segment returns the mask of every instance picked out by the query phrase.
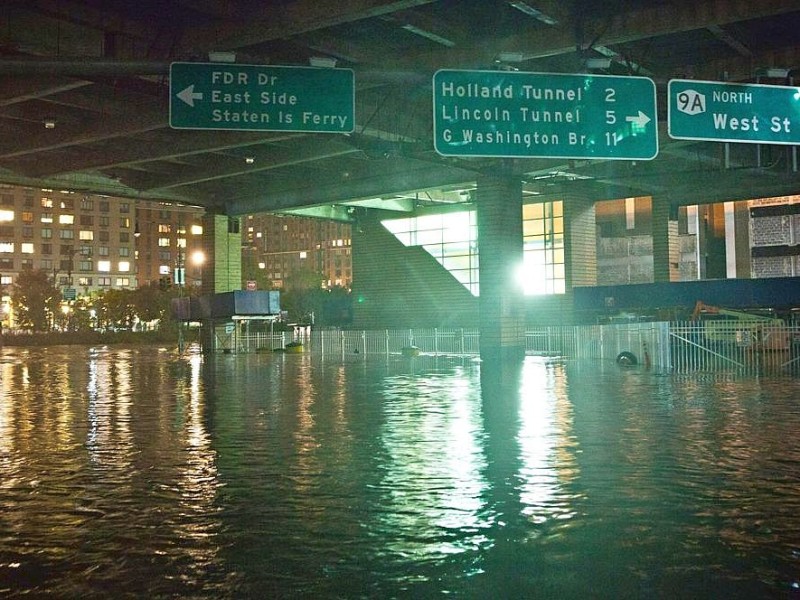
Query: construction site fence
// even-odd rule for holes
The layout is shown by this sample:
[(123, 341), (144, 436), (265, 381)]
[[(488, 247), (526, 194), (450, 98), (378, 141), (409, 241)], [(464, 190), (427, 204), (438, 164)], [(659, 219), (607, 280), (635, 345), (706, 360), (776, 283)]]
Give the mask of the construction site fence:
[[(525, 350), (527, 354), (581, 360), (615, 361), (622, 366), (638, 366), (664, 372), (684, 373), (699, 372), (733, 372), (751, 374), (800, 374), (800, 325), (720, 320), (703, 322), (638, 322), (614, 324), (528, 328), (525, 335)], [(308, 330), (240, 335), (226, 345), (234, 352), (270, 351), (274, 352), (298, 350), (316, 355), (333, 356), (418, 355), (480, 355), (478, 329), (458, 329), (434, 328), (428, 329), (361, 330)]]

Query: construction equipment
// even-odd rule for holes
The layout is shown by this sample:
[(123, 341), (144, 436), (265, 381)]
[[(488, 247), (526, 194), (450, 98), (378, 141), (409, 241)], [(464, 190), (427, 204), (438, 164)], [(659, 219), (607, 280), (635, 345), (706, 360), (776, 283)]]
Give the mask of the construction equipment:
[(787, 350), (790, 345), (790, 337), (784, 321), (778, 317), (737, 310), (732, 310), (706, 304), (698, 300), (691, 315), (691, 321), (703, 321), (704, 335), (708, 341), (732, 344), (741, 347), (751, 347), (762, 350)]

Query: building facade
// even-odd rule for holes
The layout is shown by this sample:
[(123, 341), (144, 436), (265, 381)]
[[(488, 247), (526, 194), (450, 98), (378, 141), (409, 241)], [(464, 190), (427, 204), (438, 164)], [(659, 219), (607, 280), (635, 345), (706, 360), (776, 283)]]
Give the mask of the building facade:
[(2, 185), (0, 191), (0, 280), (3, 286), (12, 285), (23, 268), (40, 269), (52, 274), (54, 281), (69, 296), (113, 288), (132, 289), (138, 286), (135, 265), (135, 245), (134, 241), (135, 205), (132, 200), (62, 190), (40, 189)]
[(353, 280), (351, 246), (351, 225), (347, 223), (311, 218), (265, 214), (246, 215), (243, 221), (243, 231), (244, 261), (250, 261), (263, 276), (263, 284), (275, 289), (285, 288), (293, 276), (299, 273), (319, 273), (322, 277), (322, 286), (326, 288), (339, 287), (350, 289)]
[(149, 201), (137, 201), (135, 230), (136, 246), (136, 269), (139, 286), (157, 282), (163, 285), (182, 285), (194, 288), (201, 288), (204, 270), (208, 257), (203, 244), (203, 220), (204, 208), (169, 203)]

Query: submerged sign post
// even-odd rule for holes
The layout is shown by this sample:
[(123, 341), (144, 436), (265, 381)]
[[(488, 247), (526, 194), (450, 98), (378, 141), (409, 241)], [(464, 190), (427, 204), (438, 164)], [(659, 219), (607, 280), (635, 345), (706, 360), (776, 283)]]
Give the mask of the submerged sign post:
[(170, 70), (170, 127), (178, 129), (198, 129), (348, 133), (354, 131), (354, 75), (351, 69), (246, 65), (231, 63), (172, 63)]
[(658, 153), (655, 83), (649, 78), (596, 75), (484, 71), (439, 70), (433, 76), (434, 143), (437, 153), (448, 156), (520, 157), (543, 157), (587, 159), (653, 159)]
[(720, 82), (674, 79), (668, 83), (668, 130), (671, 138), (710, 141), (779, 144), (800, 144), (800, 88), (757, 84), (736, 84)]

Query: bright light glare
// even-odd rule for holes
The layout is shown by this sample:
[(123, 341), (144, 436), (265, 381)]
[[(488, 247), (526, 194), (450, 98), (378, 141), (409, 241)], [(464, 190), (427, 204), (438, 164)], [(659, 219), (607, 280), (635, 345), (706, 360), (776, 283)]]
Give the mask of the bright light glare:
[(532, 260), (526, 255), (523, 263), (518, 265), (514, 271), (515, 275), (514, 282), (521, 287), (524, 295), (538, 295), (546, 293), (546, 285), (545, 281), (546, 273), (546, 269), (545, 265), (539, 264), (534, 264)]
[(191, 260), (193, 264), (199, 266), (205, 263), (206, 257), (204, 251), (198, 250), (193, 252), (191, 256)]

